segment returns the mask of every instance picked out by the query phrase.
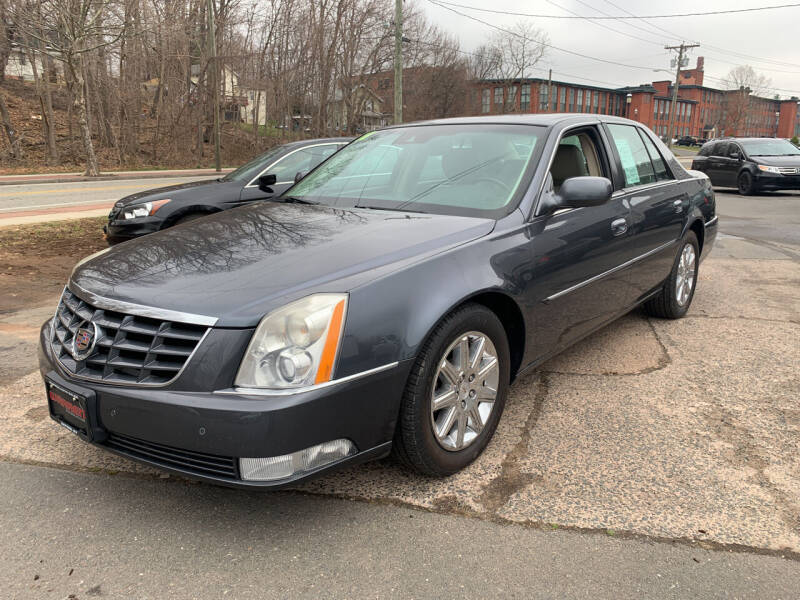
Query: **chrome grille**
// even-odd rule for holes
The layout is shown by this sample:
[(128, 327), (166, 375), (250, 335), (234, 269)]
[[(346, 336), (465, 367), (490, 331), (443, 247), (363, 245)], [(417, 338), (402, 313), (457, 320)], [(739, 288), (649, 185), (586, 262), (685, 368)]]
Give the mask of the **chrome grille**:
[(800, 173), (800, 169), (799, 169), (795, 167), (779, 167), (778, 169), (781, 174), (790, 175), (792, 175)]
[[(84, 301), (69, 290), (65, 289), (53, 321), (51, 342), (54, 354), (63, 367), (77, 376), (102, 382), (144, 385), (163, 385), (174, 379), (182, 369), (207, 331), (208, 327), (162, 320), (97, 308)], [(76, 360), (70, 351), (76, 331), (86, 320), (97, 325), (97, 337), (93, 351), (85, 359)]]

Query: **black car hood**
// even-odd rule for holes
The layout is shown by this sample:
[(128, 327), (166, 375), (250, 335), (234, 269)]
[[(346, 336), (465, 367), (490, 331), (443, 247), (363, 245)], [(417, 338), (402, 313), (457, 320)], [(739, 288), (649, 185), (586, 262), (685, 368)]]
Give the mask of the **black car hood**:
[(211, 179), (184, 183), (142, 191), (125, 197), (114, 203), (117, 207), (168, 198), (174, 201), (188, 197), (195, 199), (209, 197), (216, 197), (230, 189), (240, 190), (243, 186), (242, 182), (236, 181), (226, 181), (219, 179)]
[(751, 156), (751, 159), (758, 164), (782, 167), (800, 167), (800, 155), (787, 155), (785, 156)]
[(488, 234), (494, 228), (495, 220), (362, 209), (343, 209), (268, 201), (216, 214), (186, 225), (178, 226), (115, 246), (75, 268), (71, 280), (79, 288), (103, 297), (150, 306), (219, 318), (219, 326), (240, 327), (255, 325), (265, 313), (287, 302), (314, 292), (347, 291), (407, 263)]

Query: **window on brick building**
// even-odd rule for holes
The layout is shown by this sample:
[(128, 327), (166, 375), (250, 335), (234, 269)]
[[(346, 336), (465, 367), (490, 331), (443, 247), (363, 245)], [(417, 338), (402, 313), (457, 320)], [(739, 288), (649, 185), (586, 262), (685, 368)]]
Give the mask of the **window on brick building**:
[(584, 93), (583, 89), (578, 89), (577, 92), (577, 108), (578, 112), (583, 112), (583, 93)]
[(575, 92), (574, 88), (570, 88), (569, 91), (569, 97), (568, 112), (576, 112), (574, 111), (575, 103), (574, 105), (575, 97)]
[(508, 105), (513, 111), (516, 105), (516, 100), (517, 86), (510, 86), (508, 89)]
[(557, 112), (558, 92), (558, 86), (553, 86), (552, 89), (552, 96), (551, 100), (552, 104), (552, 110), (553, 112)]
[(485, 87), (482, 91), (482, 113), (489, 113), (491, 106), (491, 90)]
[(566, 108), (566, 88), (562, 86), (559, 92), (559, 102), (560, 112), (565, 112)]
[(494, 104), (497, 105), (502, 105), (503, 103), (503, 88), (501, 87), (495, 87), (494, 90)]
[(526, 111), (530, 110), (530, 106), (531, 84), (523, 84), (521, 87), (520, 104), (520, 108), (522, 111)]
[(543, 112), (547, 111), (548, 105), (548, 84), (542, 83), (539, 90), (539, 110)]
[(599, 98), (599, 93), (595, 91), (592, 95), (592, 112), (597, 114), (598, 110)]

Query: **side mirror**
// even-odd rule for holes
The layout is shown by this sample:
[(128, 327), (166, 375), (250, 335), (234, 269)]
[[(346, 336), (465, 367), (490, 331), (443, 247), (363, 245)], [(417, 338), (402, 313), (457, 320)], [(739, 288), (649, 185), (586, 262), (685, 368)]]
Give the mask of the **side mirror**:
[(267, 174), (261, 175), (258, 179), (258, 188), (262, 191), (269, 193), (273, 193), (271, 186), (275, 185), (277, 181), (277, 178), (275, 174)]
[(730, 158), (731, 158), (735, 160), (739, 160), (741, 157), (740, 153), (738, 152), (732, 152), (729, 154)]
[(603, 177), (581, 176), (567, 179), (562, 183), (558, 193), (543, 195), (538, 214), (543, 214), (563, 208), (573, 208), (599, 206), (607, 202), (611, 197), (613, 188), (610, 180)]
[(306, 171), (301, 171), (297, 172), (294, 178), (294, 182), (296, 183), (303, 179), (307, 173)]

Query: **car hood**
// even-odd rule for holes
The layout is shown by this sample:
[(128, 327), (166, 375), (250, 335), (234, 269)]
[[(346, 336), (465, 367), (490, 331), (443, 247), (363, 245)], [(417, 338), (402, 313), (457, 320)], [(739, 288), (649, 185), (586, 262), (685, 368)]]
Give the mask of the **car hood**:
[(752, 156), (751, 159), (758, 164), (782, 167), (800, 167), (800, 155), (795, 155), (793, 156)]
[(114, 246), (76, 267), (71, 278), (71, 288), (114, 300), (219, 318), (219, 326), (242, 327), (255, 325), (265, 313), (287, 302), (314, 292), (347, 291), (409, 263), (488, 234), (494, 228), (495, 220), (363, 209), (346, 209), (275, 202), (264, 202), (227, 211)]
[(115, 207), (127, 206), (138, 203), (163, 199), (167, 198), (174, 199), (180, 198), (188, 194), (195, 198), (199, 195), (213, 197), (217, 196), (225, 190), (232, 189), (241, 189), (243, 183), (236, 181), (224, 181), (220, 179), (212, 179), (183, 183), (142, 191), (126, 196), (115, 203)]

